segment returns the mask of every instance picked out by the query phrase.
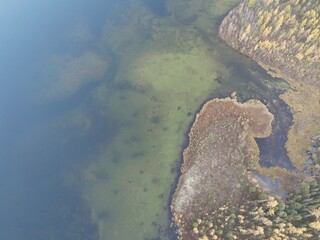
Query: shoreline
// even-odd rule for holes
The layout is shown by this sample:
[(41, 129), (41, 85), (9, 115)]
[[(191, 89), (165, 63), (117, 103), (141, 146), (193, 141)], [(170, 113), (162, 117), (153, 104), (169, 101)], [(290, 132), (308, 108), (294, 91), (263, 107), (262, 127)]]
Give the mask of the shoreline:
[[(184, 135), (185, 139), (180, 155), (181, 156), (175, 170), (176, 170), (177, 174), (175, 180), (172, 184), (168, 199), (167, 210), (168, 208), (168, 218), (171, 223), (171, 225), (167, 231), (172, 239), (175, 239), (178, 230), (179, 230), (175, 223), (171, 221), (175, 218), (171, 208), (175, 193), (176, 192), (180, 177), (183, 175), (182, 169), (184, 162), (184, 152), (188, 147), (190, 143), (190, 137), (189, 135), (191, 131), (197, 120), (197, 118), (200, 113), (205, 105), (209, 102), (215, 99), (224, 99), (222, 96), (215, 98), (211, 96), (205, 101), (199, 107), (195, 113), (193, 119), (190, 123)], [(274, 121), (280, 122), (284, 120), (280, 117), (286, 114), (286, 117), (290, 123), (286, 127), (285, 131), (288, 133), (289, 130), (293, 121), (292, 114), (287, 108), (288, 107), (284, 101), (280, 98), (281, 93), (276, 93), (279, 99), (273, 99), (282, 105), (282, 109), (287, 111), (279, 113), (279, 109), (277, 109), (272, 102), (272, 99), (267, 99), (267, 104), (266, 106), (270, 112), (270, 104), (273, 104), (271, 112), (275, 117)], [(271, 146), (262, 146), (260, 140), (268, 140), (271, 136), (271, 135), (265, 138), (254, 138), (254, 140), (257, 144), (258, 149), (259, 153), (263, 147), (267, 149)], [(251, 99), (244, 99), (238, 103), (243, 104)], [(286, 139), (282, 139), (281, 144), (285, 148)], [(265, 167), (261, 165), (260, 161), (261, 159), (259, 154), (259, 165), (264, 169)], [(257, 100), (262, 101), (266, 101), (262, 96)], [(271, 177), (270, 172), (263, 172)], [(280, 133), (275, 133), (275, 139)], [(274, 127), (275, 122), (274, 122), (271, 128), (275, 128)], [(280, 123), (278, 123), (278, 127), (282, 127)], [(288, 157), (287, 153), (285, 153), (289, 161), (290, 161), (289, 157)], [(255, 174), (259, 174), (258, 170)], [(292, 164), (291, 161), (288, 165)], [(271, 134), (274, 134), (273, 130)], [(282, 103), (280, 102), (278, 101), (283, 101)], [(264, 158), (267, 159), (267, 156)]]
[[(290, 54), (291, 49), (286, 52), (287, 55), (277, 52), (276, 47), (269, 49), (263, 47), (266, 42), (273, 41), (275, 46), (280, 41), (277, 34), (272, 32), (267, 35), (261, 35), (257, 29), (259, 27), (255, 20), (258, 14), (255, 7), (259, 8), (262, 12), (271, 14), (269, 4), (264, 5), (257, 2), (252, 9), (246, 1), (242, 1), (237, 7), (230, 11), (226, 18), (223, 20), (219, 29), (219, 37), (230, 47), (242, 54), (247, 56), (253, 60), (263, 68), (273, 77), (279, 77), (285, 80), (292, 88), (288, 90), (279, 96), (290, 108), (293, 114), (293, 124), (289, 131), (286, 146), (289, 156), (293, 164), (298, 169), (302, 171), (306, 156), (306, 152), (309, 148), (312, 139), (316, 134), (320, 132), (320, 125), (315, 123), (320, 122), (320, 109), (318, 103), (320, 99), (319, 78), (317, 82), (315, 71), (312, 67), (315, 63), (306, 60), (301, 63)], [(306, 77), (302, 78), (298, 76), (294, 78), (290, 74), (290, 69), (294, 72), (301, 70), (301, 74), (304, 74), (310, 70), (310, 77)], [(286, 62), (281, 56), (289, 58)], [(280, 64), (275, 67), (275, 62)], [(309, 104), (305, 108), (305, 103)], [(258, 36), (262, 38), (257, 40)], [(284, 6), (280, 4), (279, 7)]]
[(180, 177), (183, 175), (181, 168), (184, 162), (184, 159), (183, 154), (186, 148), (189, 146), (190, 142), (189, 134), (197, 118), (197, 116), (208, 101), (212, 100), (212, 98), (209, 98), (203, 102), (196, 110), (193, 117), (192, 121), (190, 121), (189, 125), (184, 134), (184, 142), (181, 149), (179, 156), (180, 156), (179, 160), (177, 163), (175, 168), (176, 176), (173, 183), (172, 182), (171, 186), (167, 203), (168, 219), (171, 224), (170, 225), (168, 230), (169, 234), (170, 239), (172, 233), (172, 240), (175, 240), (177, 235), (177, 227), (173, 222), (173, 216), (174, 216), (171, 209), (171, 205), (179, 182)]

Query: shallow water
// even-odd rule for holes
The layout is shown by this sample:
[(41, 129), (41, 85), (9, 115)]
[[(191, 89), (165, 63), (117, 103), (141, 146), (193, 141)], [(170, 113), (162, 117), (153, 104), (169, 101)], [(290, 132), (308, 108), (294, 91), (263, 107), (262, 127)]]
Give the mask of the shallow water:
[[(217, 38), (217, 29), (220, 19), (239, 1), (235, 0), (171, 1), (160, 1), (155, 4), (148, 0), (99, 1), (85, 1), (81, 4), (71, 1), (66, 4), (61, 1), (47, 5), (35, 0), (30, 5), (21, 7), (16, 16), (2, 15), (14, 22), (5, 26), (3, 47), (6, 57), (0, 59), (5, 78), (1, 80), (0, 122), (1, 126), (0, 149), (0, 238), (9, 240), (30, 239), (102, 239), (175, 239), (173, 231), (170, 227), (170, 197), (176, 181), (182, 152), (187, 143), (187, 133), (196, 113), (207, 99), (227, 96), (236, 89), (240, 100), (255, 98), (268, 100), (277, 99), (278, 92), (265, 88), (265, 83), (282, 84), (282, 80), (273, 80), (259, 67), (247, 58), (234, 52)], [(15, 12), (15, 6), (8, 6), (6, 12)]]

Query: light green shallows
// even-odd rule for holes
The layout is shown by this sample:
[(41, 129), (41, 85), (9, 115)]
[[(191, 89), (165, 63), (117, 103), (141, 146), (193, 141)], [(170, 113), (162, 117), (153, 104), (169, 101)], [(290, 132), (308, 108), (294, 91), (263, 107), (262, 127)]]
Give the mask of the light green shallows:
[[(226, 1), (205, 1), (201, 4), (196, 4), (198, 19), (190, 25), (184, 26), (176, 22), (173, 17), (157, 18), (142, 6), (135, 2), (127, 9), (125, 19), (120, 26), (110, 23), (106, 24), (104, 37), (101, 43), (101, 49), (109, 48), (113, 52), (118, 63), (118, 68), (113, 85), (103, 84), (94, 93), (95, 101), (105, 116), (112, 116), (121, 126), (112, 142), (101, 146), (98, 156), (93, 156), (93, 161), (83, 173), (84, 187), (84, 197), (88, 199), (94, 213), (94, 217), (99, 223), (101, 240), (117, 239), (130, 240), (151, 239), (157, 236), (165, 237), (163, 232), (168, 225), (168, 196), (177, 173), (175, 169), (179, 160), (186, 134), (196, 111), (206, 99), (213, 94), (217, 88), (221, 86), (217, 78), (230, 75), (228, 67), (222, 64), (220, 60), (223, 53), (218, 46), (206, 41), (203, 36), (207, 36), (216, 42), (214, 23), (218, 17), (225, 13), (229, 8), (221, 8), (223, 12), (217, 14), (219, 4), (227, 2)], [(227, 1), (231, 9), (236, 1)], [(99, 178), (99, 173), (109, 177), (105, 178)], [(212, 20), (212, 29), (209, 27)], [(201, 11), (201, 7), (206, 8)]]

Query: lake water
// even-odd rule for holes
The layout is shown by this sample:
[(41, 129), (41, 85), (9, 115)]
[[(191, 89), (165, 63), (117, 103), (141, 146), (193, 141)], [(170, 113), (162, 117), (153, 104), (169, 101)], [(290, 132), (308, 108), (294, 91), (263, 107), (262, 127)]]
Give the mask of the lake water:
[(137, 0), (49, 1), (33, 0), (29, 1), (16, 0), (0, 2), (0, 35), (1, 39), (0, 68), (1, 77), (0, 84), (0, 240), (54, 240), (175, 239), (174, 231), (170, 227), (170, 200), (179, 172), (182, 152), (187, 143), (187, 133), (197, 112), (205, 101), (214, 97), (225, 97), (236, 89), (240, 100), (254, 98), (270, 100), (277, 99), (277, 92), (267, 90), (265, 82), (281, 88), (284, 83), (280, 80), (271, 79), (262, 69), (245, 57), (234, 52), (218, 39), (217, 30), (219, 23), (228, 11), (239, 2), (238, 0), (166, 1)]

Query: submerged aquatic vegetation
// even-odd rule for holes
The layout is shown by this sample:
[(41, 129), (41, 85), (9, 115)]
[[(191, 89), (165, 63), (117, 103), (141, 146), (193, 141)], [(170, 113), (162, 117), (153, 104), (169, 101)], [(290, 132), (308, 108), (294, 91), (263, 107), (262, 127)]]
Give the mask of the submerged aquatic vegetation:
[[(117, 130), (110, 141), (100, 143), (95, 152), (90, 158), (90, 164), (83, 172), (82, 182), (84, 186), (83, 193), (93, 211), (92, 216), (98, 224), (100, 239), (150, 239), (157, 238), (168, 239), (168, 228), (170, 223), (168, 217), (168, 198), (171, 184), (175, 181), (177, 163), (185, 143), (185, 134), (193, 119), (194, 113), (208, 98), (218, 97), (236, 89), (239, 94), (251, 96), (252, 88), (259, 92), (260, 86), (250, 85), (250, 91), (247, 87), (248, 81), (259, 82), (258, 77), (251, 76), (250, 71), (241, 71), (253, 63), (225, 48), (218, 40), (213, 26), (238, 0), (221, 0), (213, 1), (209, 0), (195, 1), (185, 8), (193, 7), (192, 12), (196, 12), (197, 18), (184, 24), (173, 15), (157, 17), (139, 1), (133, 0), (117, 14), (117, 18), (106, 23), (97, 47), (102, 55), (110, 52), (116, 67), (112, 78), (103, 78), (98, 87), (92, 91), (90, 108), (95, 107), (106, 121), (110, 118), (116, 121)], [(98, 134), (108, 136), (113, 129), (104, 128)], [(170, 13), (175, 2), (188, 2), (176, 0), (168, 2), (168, 12)]]
[[(107, 219), (96, 217), (99, 227), (101, 239), (151, 239), (156, 236), (165, 239), (169, 238), (167, 231), (170, 224), (168, 201), (171, 184), (175, 181), (176, 167), (185, 139), (185, 134), (196, 110), (217, 88), (219, 84), (214, 79), (220, 76), (228, 74), (228, 68), (221, 63), (218, 58), (212, 56), (208, 50), (210, 45), (205, 42), (193, 26), (181, 26), (169, 17), (158, 18), (153, 16), (143, 7), (138, 5), (130, 6), (128, 12), (122, 16), (122, 21), (106, 24), (103, 42), (103, 48), (109, 49), (116, 54), (118, 69), (111, 83), (100, 87), (93, 93), (96, 104), (101, 107), (102, 114), (116, 118), (121, 128), (114, 140), (109, 146), (102, 146), (96, 160), (84, 171), (85, 185), (85, 192), (95, 213), (94, 217), (110, 209), (115, 212)], [(95, 174), (98, 169), (109, 173), (109, 181), (97, 181)], [(115, 196), (114, 192), (115, 187), (118, 191)]]
[[(64, 99), (72, 96), (89, 83), (99, 80), (106, 76), (110, 66), (110, 61), (109, 56), (102, 56), (96, 53), (88, 51), (79, 56), (74, 56), (66, 54), (53, 56), (51, 60), (42, 72), (45, 77), (44, 83), (40, 83), (41, 89), (38, 97), (48, 102)], [(45, 89), (43, 89), (43, 85), (45, 85)]]

